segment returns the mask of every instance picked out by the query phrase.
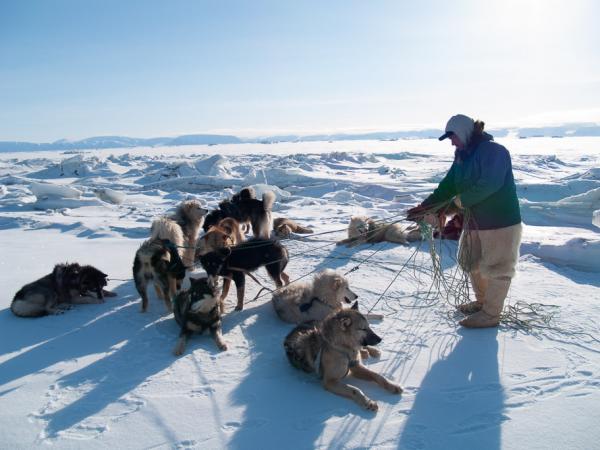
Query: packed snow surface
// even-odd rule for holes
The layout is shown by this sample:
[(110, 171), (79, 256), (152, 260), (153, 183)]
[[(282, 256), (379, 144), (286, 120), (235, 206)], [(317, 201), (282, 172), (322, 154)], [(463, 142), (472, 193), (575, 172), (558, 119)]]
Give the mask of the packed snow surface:
[[(450, 298), (428, 296), (433, 268), (427, 243), (363, 245), (350, 249), (333, 244), (344, 236), (352, 214), (395, 221), (432, 191), (450, 166), (453, 153), (449, 143), (430, 140), (315, 142), (114, 149), (60, 152), (56, 151), (0, 153), (0, 224), (2, 297), (0, 319), (0, 448), (236, 448), (293, 449), (316, 448), (487, 449), (598, 448), (600, 408), (600, 240), (598, 212), (600, 208), (600, 138), (570, 138), (498, 139), (511, 151), (525, 228), (518, 274), (509, 293), (508, 303), (526, 302), (554, 315), (547, 326), (527, 329), (505, 324), (496, 329), (462, 330)], [(293, 369), (285, 358), (282, 343), (292, 326), (277, 319), (267, 294), (253, 300), (260, 287), (248, 278), (245, 310), (234, 312), (234, 292), (229, 295), (222, 328), (229, 350), (220, 353), (210, 336), (192, 336), (182, 357), (172, 356), (179, 328), (152, 291), (148, 313), (140, 313), (140, 299), (131, 278), (134, 253), (148, 235), (152, 219), (171, 212), (182, 199), (198, 198), (211, 207), (249, 184), (260, 194), (271, 189), (276, 195), (274, 217), (288, 217), (315, 230), (315, 234), (283, 241), (291, 256), (287, 271), (293, 280), (330, 267), (347, 274), (352, 289), (359, 294), (360, 309), (385, 315), (371, 326), (382, 338), (380, 358), (365, 361), (367, 366), (404, 386), (404, 394), (395, 396), (366, 381), (347, 379), (380, 405), (377, 413), (365, 411), (353, 402), (324, 390), (317, 378)], [(94, 265), (110, 275), (109, 287), (119, 295), (99, 305), (79, 305), (61, 315), (30, 319), (17, 318), (8, 309), (15, 293), (23, 285), (48, 274), (55, 264), (68, 261)], [(445, 241), (437, 247), (448, 279), (455, 273), (456, 242)], [(256, 275), (270, 288), (271, 282), (261, 268)]]

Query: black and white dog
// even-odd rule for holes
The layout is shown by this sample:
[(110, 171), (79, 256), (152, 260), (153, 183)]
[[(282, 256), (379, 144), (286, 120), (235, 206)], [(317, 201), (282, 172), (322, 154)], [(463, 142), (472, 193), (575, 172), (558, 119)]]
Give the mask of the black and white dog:
[(271, 212), (275, 199), (275, 194), (270, 191), (265, 192), (261, 200), (257, 199), (253, 188), (249, 187), (241, 190), (239, 193), (232, 196), (231, 200), (226, 199), (220, 202), (217, 209), (210, 212), (206, 217), (203, 226), (204, 231), (208, 231), (211, 226), (216, 225), (221, 220), (228, 217), (232, 217), (241, 223), (251, 223), (253, 234), (256, 238), (269, 239), (272, 226), (272, 216)]
[(200, 261), (202, 266), (209, 276), (225, 276), (221, 298), (221, 308), (224, 309), (224, 301), (228, 293), (232, 278), (236, 286), (237, 294), (237, 305), (235, 310), (243, 310), (245, 286), (245, 273), (252, 272), (265, 265), (267, 272), (278, 288), (289, 283), (289, 276), (284, 272), (289, 259), (288, 251), (279, 241), (267, 239), (251, 239), (233, 247), (222, 248), (201, 256)]
[(81, 266), (77, 263), (56, 264), (51, 273), (37, 280), (22, 287), (15, 295), (10, 307), (12, 312), (19, 317), (37, 317), (52, 314), (59, 314), (70, 308), (74, 304), (104, 303), (104, 296), (115, 296), (117, 295), (104, 289), (107, 284), (107, 275), (93, 266), (87, 265)]
[(179, 339), (172, 353), (178, 356), (184, 353), (188, 338), (195, 332), (200, 333), (209, 330), (218, 348), (223, 351), (227, 349), (227, 345), (222, 338), (220, 300), (218, 294), (217, 277), (203, 277), (201, 278), (190, 278), (190, 288), (178, 293), (174, 300), (174, 317), (180, 328)]

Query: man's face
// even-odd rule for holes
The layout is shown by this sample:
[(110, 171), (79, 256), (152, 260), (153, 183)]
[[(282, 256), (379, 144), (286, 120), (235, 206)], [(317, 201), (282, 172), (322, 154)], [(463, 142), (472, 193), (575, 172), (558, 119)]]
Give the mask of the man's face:
[(460, 150), (461, 149), (465, 146), (456, 134), (452, 134), (450, 137), (450, 138), (452, 145), (456, 147), (456, 149)]

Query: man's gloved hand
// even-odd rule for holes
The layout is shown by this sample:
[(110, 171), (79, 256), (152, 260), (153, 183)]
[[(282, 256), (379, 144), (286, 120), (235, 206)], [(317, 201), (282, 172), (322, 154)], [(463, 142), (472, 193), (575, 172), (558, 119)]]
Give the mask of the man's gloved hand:
[(456, 195), (456, 197), (454, 199), (454, 203), (456, 206), (457, 207), (462, 210), (463, 208), (464, 210), (461, 200), (460, 195)]
[(417, 206), (412, 208), (407, 211), (407, 220), (415, 221), (419, 221), (422, 220), (425, 215), (429, 212), (429, 208), (420, 205)]
[(438, 215), (431, 213), (426, 213), (423, 217), (423, 221), (433, 227), (438, 227), (440, 223), (440, 219)]

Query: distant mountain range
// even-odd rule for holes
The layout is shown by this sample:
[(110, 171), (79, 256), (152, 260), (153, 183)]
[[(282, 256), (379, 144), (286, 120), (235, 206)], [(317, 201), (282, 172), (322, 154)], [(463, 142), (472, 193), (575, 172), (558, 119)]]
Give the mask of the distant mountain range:
[[(438, 137), (444, 132), (440, 129), (423, 129), (419, 130), (388, 132), (377, 132), (350, 134), (349, 133), (308, 135), (279, 135), (256, 138), (243, 138), (231, 135), (202, 134), (186, 135), (175, 137), (139, 138), (132, 138), (120, 136), (111, 136), (93, 137), (77, 141), (61, 140), (50, 143), (37, 143), (12, 141), (0, 141), (0, 152), (19, 151), (62, 150), (79, 150), (121, 148), (131, 148), (143, 146), (157, 147), (191, 145), (206, 145), (252, 143), (262, 143), (267, 144), (279, 142), (322, 141), (371, 140), (425, 139)], [(600, 136), (600, 125), (595, 123), (572, 123), (559, 126), (521, 128), (507, 128), (491, 129), (490, 133), (498, 138), (512, 135), (522, 138), (543, 137)]]

